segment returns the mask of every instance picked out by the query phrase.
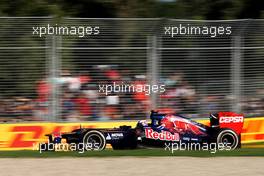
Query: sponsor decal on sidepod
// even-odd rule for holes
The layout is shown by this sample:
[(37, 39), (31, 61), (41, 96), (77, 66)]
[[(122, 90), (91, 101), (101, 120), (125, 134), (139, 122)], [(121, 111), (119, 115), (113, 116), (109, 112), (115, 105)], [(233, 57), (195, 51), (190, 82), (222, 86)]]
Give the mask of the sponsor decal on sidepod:
[(158, 140), (171, 141), (179, 141), (179, 135), (180, 134), (176, 133), (173, 134), (167, 131), (161, 131), (160, 133), (155, 131), (154, 130), (150, 128), (146, 128), (145, 130), (145, 134), (146, 138)]

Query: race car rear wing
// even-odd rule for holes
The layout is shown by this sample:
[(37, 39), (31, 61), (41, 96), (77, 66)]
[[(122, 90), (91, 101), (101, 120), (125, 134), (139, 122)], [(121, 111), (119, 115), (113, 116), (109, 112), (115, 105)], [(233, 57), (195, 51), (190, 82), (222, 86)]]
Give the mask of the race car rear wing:
[(210, 126), (212, 127), (227, 128), (231, 129), (237, 133), (238, 135), (241, 134), (243, 126), (244, 121), (244, 117), (243, 114), (239, 114), (232, 112), (219, 112), (217, 116), (211, 116), (210, 119)]

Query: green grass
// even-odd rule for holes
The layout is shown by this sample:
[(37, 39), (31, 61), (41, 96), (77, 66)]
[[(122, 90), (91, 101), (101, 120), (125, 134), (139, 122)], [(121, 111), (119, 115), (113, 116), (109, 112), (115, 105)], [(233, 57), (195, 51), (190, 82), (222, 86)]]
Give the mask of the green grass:
[(12, 151), (0, 151), (0, 158), (46, 158), (69, 157), (109, 157), (132, 156), (140, 157), (161, 156), (179, 156), (202, 157), (217, 157), (222, 156), (226, 157), (231, 156), (229, 157), (236, 156), (257, 156), (264, 157), (264, 142), (257, 142), (259, 143), (243, 144), (241, 149), (230, 151), (216, 151), (214, 154), (213, 151), (175, 151), (173, 152), (159, 148), (149, 149), (126, 150), (115, 150), (107, 149), (103, 151), (87, 151), (83, 153), (78, 153), (78, 151), (72, 152), (44, 152), (40, 153), (39, 151), (26, 150)]
[(166, 152), (164, 149), (149, 149), (127, 150), (115, 150), (93, 151), (88, 151), (83, 153), (73, 152), (45, 152), (41, 153), (38, 151), (23, 150), (17, 151), (1, 151), (0, 154), (0, 158), (46, 158), (69, 157), (109, 157), (132, 156), (142, 157), (157, 156), (180, 156), (203, 157), (208, 157), (231, 156), (259, 156), (263, 157), (264, 155), (264, 148), (253, 149), (251, 148), (243, 148), (245, 149), (240, 149), (232, 151), (216, 151), (216, 153), (210, 153), (210, 151), (176, 151), (173, 153), (167, 150)]

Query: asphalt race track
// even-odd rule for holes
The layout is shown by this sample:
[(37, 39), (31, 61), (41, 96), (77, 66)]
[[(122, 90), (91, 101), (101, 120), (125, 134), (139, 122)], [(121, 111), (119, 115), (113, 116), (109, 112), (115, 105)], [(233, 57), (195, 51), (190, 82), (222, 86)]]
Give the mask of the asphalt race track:
[(208, 175), (213, 176), (226, 176), (230, 175), (235, 176), (264, 176), (264, 170), (263, 165), (264, 161), (264, 157), (211, 157), (207, 158), (203, 157), (116, 157), (102, 158), (99, 157), (95, 158), (21, 158), (0, 158), (0, 164), (1, 176), (55, 176), (53, 175), (60, 176), (98, 176), (96, 175), (104, 176), (108, 175), (119, 176), (154, 176), (167, 175), (188, 176), (192, 175), (197, 176), (204, 176)]

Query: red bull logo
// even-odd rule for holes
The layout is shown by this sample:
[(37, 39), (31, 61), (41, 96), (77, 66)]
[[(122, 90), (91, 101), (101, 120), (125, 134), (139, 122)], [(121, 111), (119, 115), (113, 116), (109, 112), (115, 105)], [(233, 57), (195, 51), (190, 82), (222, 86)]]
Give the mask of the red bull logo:
[(179, 135), (180, 134), (176, 133), (173, 134), (167, 131), (161, 131), (160, 133), (153, 130), (154, 129), (146, 128), (145, 130), (145, 134), (146, 138), (158, 140), (169, 141), (179, 141), (180, 139)]

